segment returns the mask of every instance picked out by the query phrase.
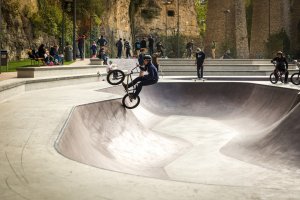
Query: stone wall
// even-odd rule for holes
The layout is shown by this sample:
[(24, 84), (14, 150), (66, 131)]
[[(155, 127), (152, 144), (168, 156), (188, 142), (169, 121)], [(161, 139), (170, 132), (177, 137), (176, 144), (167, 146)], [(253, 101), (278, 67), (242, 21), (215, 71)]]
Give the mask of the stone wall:
[[(113, 0), (107, 2), (107, 10), (103, 19), (102, 29), (105, 31), (101, 32), (111, 41), (111, 46), (110, 51), (114, 52), (115, 50), (114, 45), (118, 38), (124, 38), (132, 42), (136, 39), (140, 39), (151, 34), (154, 36), (155, 40), (159, 40), (160, 35), (161, 36), (171, 35), (177, 33), (178, 21), (179, 18), (179, 29), (180, 34), (188, 38), (195, 39), (199, 39), (199, 32), (194, 2), (194, 0), (185, 0), (187, 1), (173, 0), (170, 4), (164, 5), (163, 1), (147, 0), (136, 1), (134, 0)], [(168, 11), (174, 13), (174, 16), (168, 16)], [(178, 16), (178, 4), (179, 6), (179, 17)]]
[(42, 34), (39, 38), (34, 38), (33, 33), (32, 25), (26, 15), (26, 9), (30, 9), (30, 13), (37, 12), (38, 8), (37, 0), (18, 0), (18, 9), (14, 8), (8, 8), (15, 10), (15, 13), (8, 12), (8, 11), (2, 8), (3, 12), (2, 13), (2, 35), (3, 33), (1, 44), (3, 49), (8, 50), (10, 60), (14, 60), (18, 59), (27, 58), (28, 57), (27, 52), (28, 47), (37, 47), (42, 43), (48, 44), (52, 43), (57, 39), (50, 37), (46, 34)]
[(207, 28), (205, 40), (205, 50), (209, 57), (211, 54), (211, 45), (212, 41), (215, 41), (217, 46), (216, 49), (216, 57), (220, 57), (224, 54), (227, 49), (230, 49), (232, 53), (238, 58), (248, 58), (249, 54), (247, 37), (246, 19), (245, 8), (243, 0), (225, 0), (221, 3), (217, 0), (209, 0), (208, 3), (207, 24)]
[(290, 7), (291, 20), (290, 27), (291, 50), (291, 54), (296, 55), (297, 55), (299, 59), (300, 55), (300, 4), (297, 0), (293, 0)]

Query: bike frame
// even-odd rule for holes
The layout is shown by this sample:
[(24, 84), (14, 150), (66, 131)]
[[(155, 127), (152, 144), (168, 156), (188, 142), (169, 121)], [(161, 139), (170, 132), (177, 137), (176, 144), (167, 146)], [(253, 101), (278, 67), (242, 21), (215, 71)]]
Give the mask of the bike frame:
[[(137, 67), (132, 68), (128, 74), (126, 74), (127, 79), (126, 82), (127, 86), (131, 81), (132, 83), (133, 78), (132, 80), (132, 74), (134, 74), (134, 70), (138, 68), (140, 66), (135, 66)], [(127, 88), (127, 94), (132, 93), (134, 93), (135, 89), (136, 86), (133, 86), (132, 89)]]

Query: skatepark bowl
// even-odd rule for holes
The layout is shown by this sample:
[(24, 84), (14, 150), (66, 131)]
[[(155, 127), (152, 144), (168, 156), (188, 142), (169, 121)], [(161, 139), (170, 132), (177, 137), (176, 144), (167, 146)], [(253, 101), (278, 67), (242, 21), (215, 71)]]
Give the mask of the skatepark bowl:
[[(57, 151), (66, 157), (78, 162), (99, 168), (129, 174), (167, 180), (195, 183), (223, 185), (237, 187), (253, 187), (279, 189), (299, 190), (300, 184), (300, 128), (299, 119), (300, 113), (299, 100), (299, 90), (249, 83), (219, 82), (171, 82), (167, 83), (163, 82), (150, 87), (144, 87), (141, 96), (141, 103), (136, 109), (128, 110), (121, 105), (121, 100), (117, 99), (77, 106), (72, 111), (55, 145)], [(108, 93), (125, 94), (121, 87), (112, 87), (100, 91)]]

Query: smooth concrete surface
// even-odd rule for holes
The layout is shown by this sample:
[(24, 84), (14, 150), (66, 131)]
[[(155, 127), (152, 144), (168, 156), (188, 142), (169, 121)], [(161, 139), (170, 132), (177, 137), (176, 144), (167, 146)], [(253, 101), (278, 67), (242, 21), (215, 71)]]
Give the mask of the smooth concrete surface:
[[(0, 104), (0, 147), (3, 151), (0, 155), (0, 199), (8, 200), (23, 199), (88, 199), (113, 200), (170, 199), (181, 200), (200, 199), (300, 199), (300, 179), (298, 150), (296, 142), (299, 127), (297, 121), (299, 114), (298, 87), (288, 85), (268, 86), (254, 84), (223, 82), (193, 82), (163, 81), (157, 85), (144, 88), (141, 94), (141, 105), (135, 110), (125, 110), (120, 104), (120, 98), (124, 93), (120, 87), (111, 88), (105, 81), (77, 85), (29, 91), (6, 100)], [(75, 152), (84, 160), (97, 155), (96, 159), (101, 165), (103, 160), (108, 162), (106, 167), (94, 167), (64, 156), (65, 151)], [(72, 146), (73, 137), (65, 138), (62, 130), (66, 131), (68, 127), (81, 137), (82, 141)], [(145, 175), (137, 171), (145, 171), (147, 164), (151, 169)], [(239, 153), (240, 149), (245, 155), (243, 161)], [(117, 168), (103, 169), (113, 165)], [(61, 150), (59, 154), (54, 148), (55, 144), (57, 149)], [(62, 149), (67, 145), (71, 148)], [(86, 146), (91, 143), (95, 146)], [(104, 130), (105, 134), (98, 130)]]

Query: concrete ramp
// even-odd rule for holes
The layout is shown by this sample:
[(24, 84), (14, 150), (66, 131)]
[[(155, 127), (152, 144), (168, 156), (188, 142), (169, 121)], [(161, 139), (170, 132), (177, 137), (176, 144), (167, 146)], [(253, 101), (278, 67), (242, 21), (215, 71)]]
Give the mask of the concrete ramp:
[[(273, 187), (278, 187), (280, 181), (294, 179), (285, 174), (278, 174), (279, 170), (293, 172), (300, 169), (300, 128), (299, 121), (300, 111), (298, 90), (246, 83), (209, 83), (178, 82), (174, 83), (162, 83), (149, 87), (145, 87), (141, 94), (141, 105), (135, 110), (126, 110), (121, 105), (121, 99), (78, 106), (73, 111), (56, 145), (57, 150), (66, 157), (92, 166), (120, 172), (166, 179), (214, 184)], [(114, 87), (100, 91), (123, 94), (122, 88)], [(287, 187), (296, 187), (296, 183), (292, 180)]]
[(121, 106), (119, 100), (108, 101), (79, 106), (74, 109), (61, 138), (57, 146), (58, 151), (68, 158), (81, 162), (88, 165), (111, 170), (152, 177), (168, 178), (164, 171), (164, 167), (186, 151), (192, 145), (183, 140), (175, 137), (165, 135), (161, 135), (143, 127), (135, 115)]

